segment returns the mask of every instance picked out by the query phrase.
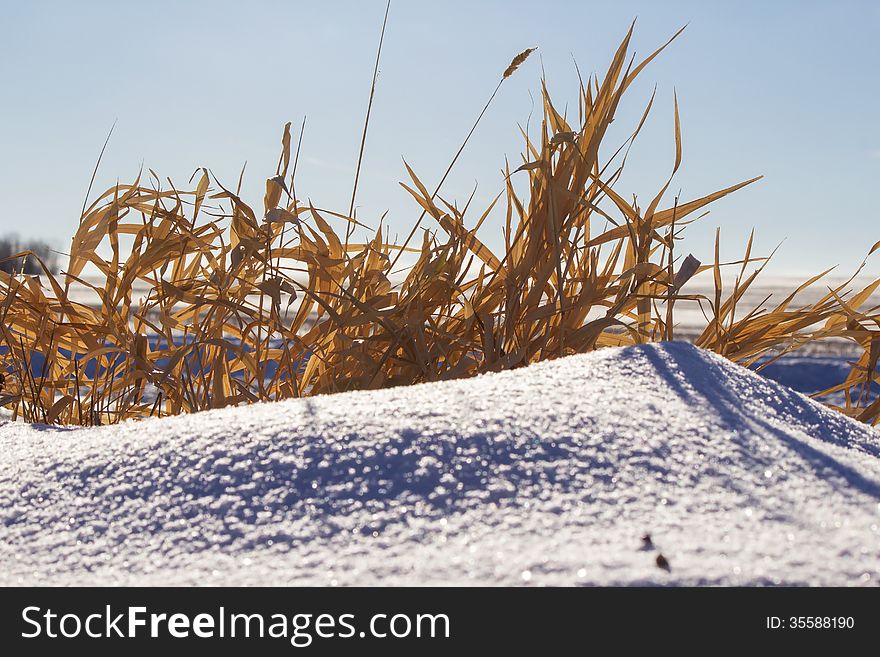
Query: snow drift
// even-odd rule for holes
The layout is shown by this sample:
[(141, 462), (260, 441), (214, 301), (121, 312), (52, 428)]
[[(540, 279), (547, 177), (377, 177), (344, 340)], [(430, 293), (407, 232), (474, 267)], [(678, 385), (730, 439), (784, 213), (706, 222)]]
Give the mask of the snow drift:
[[(0, 584), (342, 584), (553, 584), (875, 584), (880, 576), (880, 442), (878, 434), (780, 385), (687, 344), (673, 343), (606, 350), (474, 379), (288, 401), (94, 429), (58, 429), (7, 422), (0, 424)], [(668, 560), (669, 570), (656, 566), (659, 552)]]

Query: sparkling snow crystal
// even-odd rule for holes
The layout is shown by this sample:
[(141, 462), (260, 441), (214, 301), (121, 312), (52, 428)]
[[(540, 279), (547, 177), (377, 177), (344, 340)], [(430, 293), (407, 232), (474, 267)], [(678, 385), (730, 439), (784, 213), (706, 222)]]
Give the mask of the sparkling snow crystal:
[(876, 431), (829, 411), (793, 391), (684, 343), (607, 350), (468, 380), (287, 401), (93, 429), (60, 429), (0, 421), (0, 584), (501, 584), (505, 585), (664, 584), (876, 584), (880, 575), (880, 445)]

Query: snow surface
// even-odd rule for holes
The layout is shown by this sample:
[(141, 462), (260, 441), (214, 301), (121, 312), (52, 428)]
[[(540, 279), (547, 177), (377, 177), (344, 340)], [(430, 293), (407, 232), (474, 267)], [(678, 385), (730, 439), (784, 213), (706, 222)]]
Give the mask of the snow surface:
[[(799, 392), (810, 395), (823, 391), (843, 383), (851, 372), (853, 363), (858, 362), (858, 354), (841, 355), (829, 354), (800, 355), (796, 353), (784, 356), (760, 370), (761, 375), (787, 386)], [(842, 406), (846, 405), (846, 393), (842, 390), (820, 398), (822, 402)], [(870, 391), (864, 401), (868, 403), (880, 395), (880, 386), (876, 382), (871, 385)], [(755, 365), (761, 365), (761, 360)], [(861, 394), (861, 388), (856, 395)]]
[[(201, 584), (250, 585), (497, 584), (501, 585), (668, 584), (877, 584), (880, 571), (880, 435), (776, 383), (682, 342), (602, 351), (466, 380), (327, 396), (88, 429), (64, 429), (0, 422), (0, 580), (1, 584)], [(658, 551), (669, 560), (669, 572), (655, 565)]]

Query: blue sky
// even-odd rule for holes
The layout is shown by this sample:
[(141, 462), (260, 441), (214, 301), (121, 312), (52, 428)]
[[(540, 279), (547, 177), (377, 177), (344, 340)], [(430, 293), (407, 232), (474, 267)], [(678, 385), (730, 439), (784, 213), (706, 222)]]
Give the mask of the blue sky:
[[(575, 58), (583, 72), (602, 72), (632, 19), (638, 17), (633, 44), (645, 56), (686, 22), (689, 28), (643, 75), (622, 108), (608, 144), (613, 145), (631, 129), (656, 83), (659, 91), (652, 118), (631, 155), (620, 191), (648, 200), (666, 179), (674, 158), (672, 95), (677, 90), (683, 124), (684, 164), (672, 188), (688, 199), (762, 173), (766, 179), (722, 201), (692, 230), (685, 248), (708, 260), (715, 227), (720, 225), (733, 258), (754, 226), (762, 253), (786, 238), (772, 269), (775, 273), (808, 273), (837, 263), (851, 270), (880, 235), (876, 193), (880, 162), (880, 92), (876, 38), (880, 30), (880, 2), (627, 2), (534, 2), (393, 0), (359, 194), (358, 217), (372, 226), (386, 209), (392, 229), (405, 234), (419, 211), (397, 181), (405, 178), (403, 156), (432, 188), (511, 57), (527, 46), (540, 46), (540, 52), (507, 81), (441, 194), (464, 201), (478, 182), (477, 205), (499, 192), (505, 155), (516, 161), (522, 145), (517, 126), (527, 120), (543, 66), (556, 103), (576, 102)], [(97, 154), (112, 123), (119, 119), (94, 188), (134, 179), (142, 163), (183, 186), (196, 167), (207, 166), (231, 185), (247, 160), (244, 196), (259, 206), (265, 177), (274, 174), (282, 125), (308, 117), (297, 181), (298, 193), (330, 209), (347, 210), (384, 0), (305, 2), (2, 2), (0, 77), (5, 85), (0, 112), (0, 232), (47, 238), (63, 250), (69, 244)], [(483, 237), (495, 246), (500, 226), (486, 225)]]

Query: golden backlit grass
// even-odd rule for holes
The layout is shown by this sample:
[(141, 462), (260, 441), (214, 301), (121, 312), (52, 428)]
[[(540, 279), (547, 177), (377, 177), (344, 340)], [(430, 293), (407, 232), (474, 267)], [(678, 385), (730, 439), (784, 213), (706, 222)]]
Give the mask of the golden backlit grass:
[[(661, 49), (637, 64), (629, 55), (630, 29), (604, 76), (582, 81), (576, 124), (559, 114), (542, 84), (543, 119), (537, 140), (526, 135), (523, 165), (507, 168), (503, 191), (471, 222), (471, 211), (441, 199), (439, 183), (432, 193), (412, 169), (404, 187), (423, 211), (405, 242), (390, 245), (380, 222), (362, 244), (350, 241), (359, 223), (351, 216), (312, 206), (296, 196), (290, 124), (283, 131), (281, 156), (258, 210), (241, 198), (237, 187), (225, 187), (206, 170), (196, 172), (194, 189), (162, 188), (156, 174), (112, 187), (85, 208), (62, 276), (0, 274), (0, 337), (3, 380), (0, 403), (26, 421), (88, 425), (285, 398), (465, 377), (606, 347), (674, 339), (675, 304), (700, 302), (707, 313), (706, 327), (695, 343), (747, 366), (821, 340), (844, 337), (863, 350), (845, 383), (829, 392), (847, 391), (844, 413), (874, 424), (880, 417), (880, 403), (867, 395), (880, 352), (877, 308), (863, 309), (880, 280), (853, 294), (845, 285), (831, 289), (817, 303), (797, 305), (797, 293), (821, 282), (812, 278), (778, 306), (743, 309), (740, 302), (767, 259), (753, 257), (751, 239), (740, 262), (721, 264), (718, 242), (710, 265), (679, 254), (678, 243), (700, 209), (756, 180), (746, 180), (693, 200), (664, 202), (669, 181), (643, 207), (614, 191), (629, 149), (650, 111), (653, 97), (630, 138), (607, 160), (599, 150), (626, 90)], [(494, 253), (476, 235), (488, 218), (502, 215), (504, 252)], [(715, 278), (715, 293), (709, 298), (688, 294), (688, 279), (702, 272)], [(681, 135), (676, 101), (674, 174), (681, 162)], [(722, 267), (735, 267), (739, 273), (731, 290), (722, 289)], [(392, 274), (402, 253), (413, 263), (396, 283)], [(529, 50), (515, 57), (498, 86), (529, 56)], [(98, 301), (90, 304), (70, 292), (89, 287)], [(347, 226), (342, 236), (331, 224)]]

